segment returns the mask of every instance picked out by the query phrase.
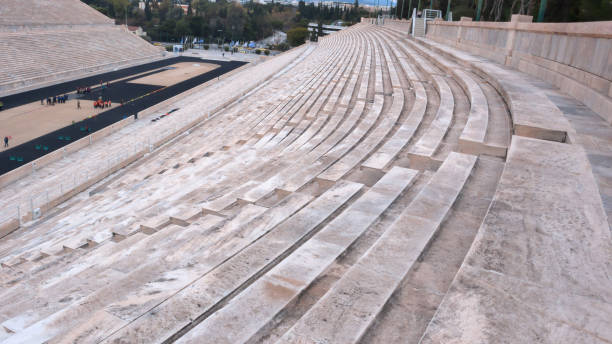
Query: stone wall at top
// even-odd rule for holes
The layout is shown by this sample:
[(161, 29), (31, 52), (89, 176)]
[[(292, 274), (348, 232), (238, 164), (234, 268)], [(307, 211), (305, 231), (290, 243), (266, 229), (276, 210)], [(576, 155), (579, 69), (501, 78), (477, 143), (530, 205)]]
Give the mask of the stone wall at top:
[(492, 60), (507, 65), (551, 83), (570, 95), (581, 101), (607, 121), (612, 124), (612, 38), (612, 21), (604, 22), (572, 23), (533, 23), (531, 16), (513, 15), (511, 22), (473, 22), (469, 17), (457, 22), (434, 21), (428, 24), (426, 38), (431, 39)]
[(79, 0), (0, 0), (0, 31), (7, 32), (21, 32), (34, 29), (53, 29), (58, 26), (63, 28), (84, 25), (90, 26), (95, 25), (114, 25), (114, 21)]

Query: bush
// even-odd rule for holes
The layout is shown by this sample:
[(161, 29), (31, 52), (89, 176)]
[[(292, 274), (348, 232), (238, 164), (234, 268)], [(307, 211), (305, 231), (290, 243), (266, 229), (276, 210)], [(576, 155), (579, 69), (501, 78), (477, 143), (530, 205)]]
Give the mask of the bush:
[(171, 52), (173, 51), (173, 47), (171, 46), (165, 46), (166, 51)]
[(228, 46), (224, 46), (223, 50), (224, 48), (224, 51), (228, 52), (230, 50)]
[(309, 32), (307, 28), (303, 27), (297, 27), (290, 29), (287, 33), (287, 41), (288, 39), (290, 45), (295, 47), (305, 43), (306, 38), (309, 36)]
[(284, 51), (286, 51), (290, 49), (290, 45), (285, 42), (282, 42), (274, 47), (275, 50)]
[(203, 47), (206, 51), (207, 50), (209, 49), (209, 45), (208, 44), (204, 44)]
[(261, 50), (260, 49), (256, 49), (255, 52), (255, 53), (259, 55), (260, 53), (261, 55)]
[(268, 56), (270, 55), (270, 51), (267, 49), (265, 50), (264, 51), (265, 55)]

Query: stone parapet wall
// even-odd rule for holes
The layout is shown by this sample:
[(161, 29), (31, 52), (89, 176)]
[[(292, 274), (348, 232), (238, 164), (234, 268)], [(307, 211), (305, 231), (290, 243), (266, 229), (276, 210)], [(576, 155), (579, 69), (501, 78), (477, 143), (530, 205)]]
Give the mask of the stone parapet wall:
[(66, 155), (79, 150), (88, 145), (95, 143), (99, 140), (113, 133), (126, 126), (134, 121), (134, 117), (130, 116), (113, 124), (106, 127), (63, 147), (41, 157), (32, 162), (15, 169), (0, 176), (0, 187), (3, 187), (49, 164), (62, 158)]
[(38, 77), (18, 80), (14, 82), (4, 84), (0, 84), (0, 96), (6, 96), (65, 82), (82, 78), (97, 74), (107, 73), (114, 70), (128, 68), (134, 66), (152, 62), (171, 57), (161, 50), (156, 54), (136, 59), (131, 59), (120, 61), (115, 61), (111, 63), (100, 65), (94, 65), (84, 68), (64, 71), (50, 74), (42, 75)]
[(5, 26), (38, 26), (88, 24), (113, 24), (114, 20), (106, 16), (84, 3), (78, 0), (0, 0), (0, 27)]
[(549, 82), (581, 101), (612, 124), (612, 115), (609, 110), (612, 106), (612, 62), (609, 57), (612, 53), (612, 22), (568, 23), (532, 23), (532, 16), (514, 15), (511, 22), (474, 22), (465, 17), (459, 22), (434, 21), (428, 24), (426, 38), (450, 45), (509, 66)]
[(38, 31), (46, 31), (79, 30), (99, 29), (106, 28), (111, 28), (117, 26), (113, 22), (109, 23), (81, 24), (20, 24), (4, 25), (0, 25), (0, 33), (21, 33), (28, 32), (35, 33)]

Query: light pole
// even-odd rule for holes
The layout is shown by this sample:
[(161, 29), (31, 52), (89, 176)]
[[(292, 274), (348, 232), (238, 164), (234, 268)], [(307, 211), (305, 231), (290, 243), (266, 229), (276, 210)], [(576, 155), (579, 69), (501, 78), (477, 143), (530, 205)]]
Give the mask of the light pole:
[(541, 0), (540, 5), (537, 21), (539, 22), (543, 22), (546, 8), (547, 4), (547, 0)]
[(481, 12), (483, 3), (483, 0), (479, 0), (477, 8), (476, 19), (476, 21), (480, 21)]
[(409, 0), (409, 6), (407, 16), (410, 17), (412, 16), (412, 0)]
[(449, 19), (449, 17), (451, 5), (451, 0), (448, 0), (446, 15), (447, 17), (447, 22)]
[[(387, 13), (390, 17), (390, 13), (389, 0), (387, 0), (386, 3), (387, 11)], [(383, 22), (384, 24), (384, 19)]]
[(378, 2), (381, 0), (376, 0), (376, 25), (378, 25)]

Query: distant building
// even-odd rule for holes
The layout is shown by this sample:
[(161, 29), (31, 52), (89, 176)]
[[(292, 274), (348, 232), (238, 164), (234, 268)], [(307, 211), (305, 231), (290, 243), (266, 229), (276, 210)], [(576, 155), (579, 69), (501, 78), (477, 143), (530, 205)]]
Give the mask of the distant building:
[[(336, 32), (342, 30), (346, 28), (345, 26), (337, 25), (322, 25), (323, 33), (325, 35)], [(313, 31), (317, 31), (318, 29), (318, 23), (316, 23), (312, 22), (308, 24), (308, 31), (312, 32)]]
[(354, 4), (352, 3), (343, 2), (339, 1), (322, 1), (320, 2), (323, 6), (336, 7), (336, 6), (342, 9), (350, 9), (354, 7)]
[(278, 30), (274, 31), (272, 36), (267, 37), (257, 42), (258, 45), (260, 46), (273, 45), (277, 45), (281, 43), (286, 41), (287, 34), (286, 33), (282, 31)]
[(139, 1), (139, 4), (138, 5), (139, 9), (144, 10), (145, 10), (145, 5), (146, 7), (145, 1)]
[(128, 30), (129, 32), (141, 37), (147, 36), (145, 31), (143, 31), (142, 27), (138, 26), (128, 26)]

